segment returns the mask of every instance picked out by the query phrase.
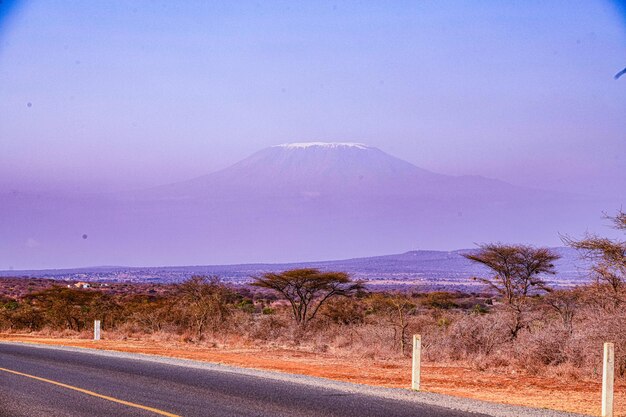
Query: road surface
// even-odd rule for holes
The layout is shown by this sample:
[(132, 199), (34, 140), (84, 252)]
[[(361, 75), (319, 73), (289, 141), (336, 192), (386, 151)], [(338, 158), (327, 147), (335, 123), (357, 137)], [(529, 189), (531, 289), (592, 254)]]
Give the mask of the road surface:
[(156, 416), (160, 415), (171, 416), (335, 416), (358, 417), (372, 416), (451, 417), (475, 417), (484, 415), (449, 409), (408, 400), (401, 400), (344, 389), (324, 387), (322, 378), (318, 386), (273, 378), (214, 369), (197, 368), (124, 357), (106, 356), (91, 353), (87, 350), (79, 352), (14, 344), (0, 343), (0, 416)]
[(257, 377), (120, 358), (105, 357), (82, 353), (15, 345), (0, 344), (0, 416), (153, 416), (160, 415), (201, 416), (391, 416), (457, 417), (474, 415), (431, 406), (391, 400)]

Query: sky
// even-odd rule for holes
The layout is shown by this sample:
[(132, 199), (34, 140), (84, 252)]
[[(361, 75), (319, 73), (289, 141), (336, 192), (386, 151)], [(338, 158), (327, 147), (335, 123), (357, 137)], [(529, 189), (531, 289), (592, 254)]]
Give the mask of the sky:
[(303, 2), (114, 1), (106, 2), (4, 0), (0, 5), (0, 190), (71, 190), (83, 192), (142, 188), (191, 178), (226, 167), (260, 149), (281, 143), (315, 141), (367, 143), (431, 171), (455, 175), (472, 174), (502, 179), (520, 185), (600, 195), (626, 194), (626, 77), (615, 81), (612, 76), (626, 66), (626, 8), (623, 2), (603, 0), (533, 1), (444, 1), (349, 2), (327, 1)]

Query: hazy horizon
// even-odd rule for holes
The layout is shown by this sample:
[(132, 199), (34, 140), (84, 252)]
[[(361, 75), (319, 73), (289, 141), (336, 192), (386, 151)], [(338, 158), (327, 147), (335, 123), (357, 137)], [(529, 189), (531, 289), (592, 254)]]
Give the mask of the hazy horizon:
[(0, 252), (13, 269), (34, 269), (102, 265), (188, 265), (297, 262), (371, 256), (417, 249), (447, 250), (472, 247), (477, 243), (500, 241), (553, 246), (560, 245), (560, 233), (606, 232), (601, 216), (602, 210), (622, 204), (617, 197), (599, 199), (514, 186), (507, 183), (478, 176), (449, 176), (427, 171), (374, 147), (349, 143), (299, 143), (266, 148), (223, 170), (194, 179), (135, 192), (74, 195), (56, 192), (40, 193), (11, 192), (4, 195), (5, 204), (0, 207), (0, 227), (5, 231)]
[[(0, 270), (111, 264), (148, 265), (302, 261), (375, 255), (417, 249), (457, 249), (492, 240), (556, 246), (561, 234), (609, 233), (602, 215), (620, 209), (626, 197), (626, 77), (613, 79), (626, 65), (626, 1), (608, 0), (529, 2), (460, 1), (379, 3), (291, 2), (116, 2), (102, 3), (4, 0), (0, 5)], [(291, 154), (270, 152), (272, 145), (302, 142), (363, 143), (380, 151)]]

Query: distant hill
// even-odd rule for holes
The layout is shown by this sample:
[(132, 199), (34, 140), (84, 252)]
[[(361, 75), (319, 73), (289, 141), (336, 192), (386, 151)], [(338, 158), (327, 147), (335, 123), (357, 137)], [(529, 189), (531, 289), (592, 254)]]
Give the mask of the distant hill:
[(264, 149), (225, 169), (191, 180), (140, 191), (115, 194), (86, 194), (72, 195), (12, 193), (0, 196), (0, 267), (78, 265), (122, 264), (129, 265), (203, 264), (348, 258), (364, 254), (396, 253), (408, 247), (448, 248), (472, 246), (476, 242), (498, 241), (554, 245), (559, 243), (559, 233), (577, 234), (601, 224), (601, 213), (619, 206), (618, 201), (610, 202), (573, 195), (519, 187), (500, 181), (477, 176), (450, 176), (430, 172), (375, 148), (361, 144), (312, 142), (281, 145)]
[[(474, 276), (484, 276), (486, 270), (470, 262), (461, 255), (473, 250), (458, 250), (450, 252), (438, 251), (410, 251), (401, 254), (328, 261), (276, 264), (211, 265), (203, 266), (143, 267), (123, 267), (119, 266), (37, 271), (0, 271), (0, 276), (18, 276), (74, 280), (150, 282), (179, 282), (195, 274), (206, 275), (217, 275), (229, 283), (242, 284), (249, 282), (252, 276), (256, 276), (266, 272), (276, 272), (294, 268), (313, 267), (325, 270), (347, 271), (356, 279), (367, 280), (370, 287), (387, 289), (404, 288), (441, 289), (471, 291), (479, 291), (482, 286), (470, 278)], [(558, 275), (545, 278), (554, 286), (568, 286), (580, 284), (588, 281), (585, 262), (579, 259), (577, 252), (569, 248), (554, 248), (562, 257), (556, 264)]]

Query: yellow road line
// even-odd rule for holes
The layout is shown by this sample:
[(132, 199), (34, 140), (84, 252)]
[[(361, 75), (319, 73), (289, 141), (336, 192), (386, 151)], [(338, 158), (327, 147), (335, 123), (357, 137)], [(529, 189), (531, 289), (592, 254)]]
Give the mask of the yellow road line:
[(150, 407), (126, 401), (107, 396), (91, 391), (65, 384), (55, 381), (20, 372), (0, 367), (0, 371), (2, 371), (13, 374), (26, 377), (55, 385), (99, 398), (128, 406), (152, 412), (161, 415), (171, 417), (182, 417), (165, 411)]

